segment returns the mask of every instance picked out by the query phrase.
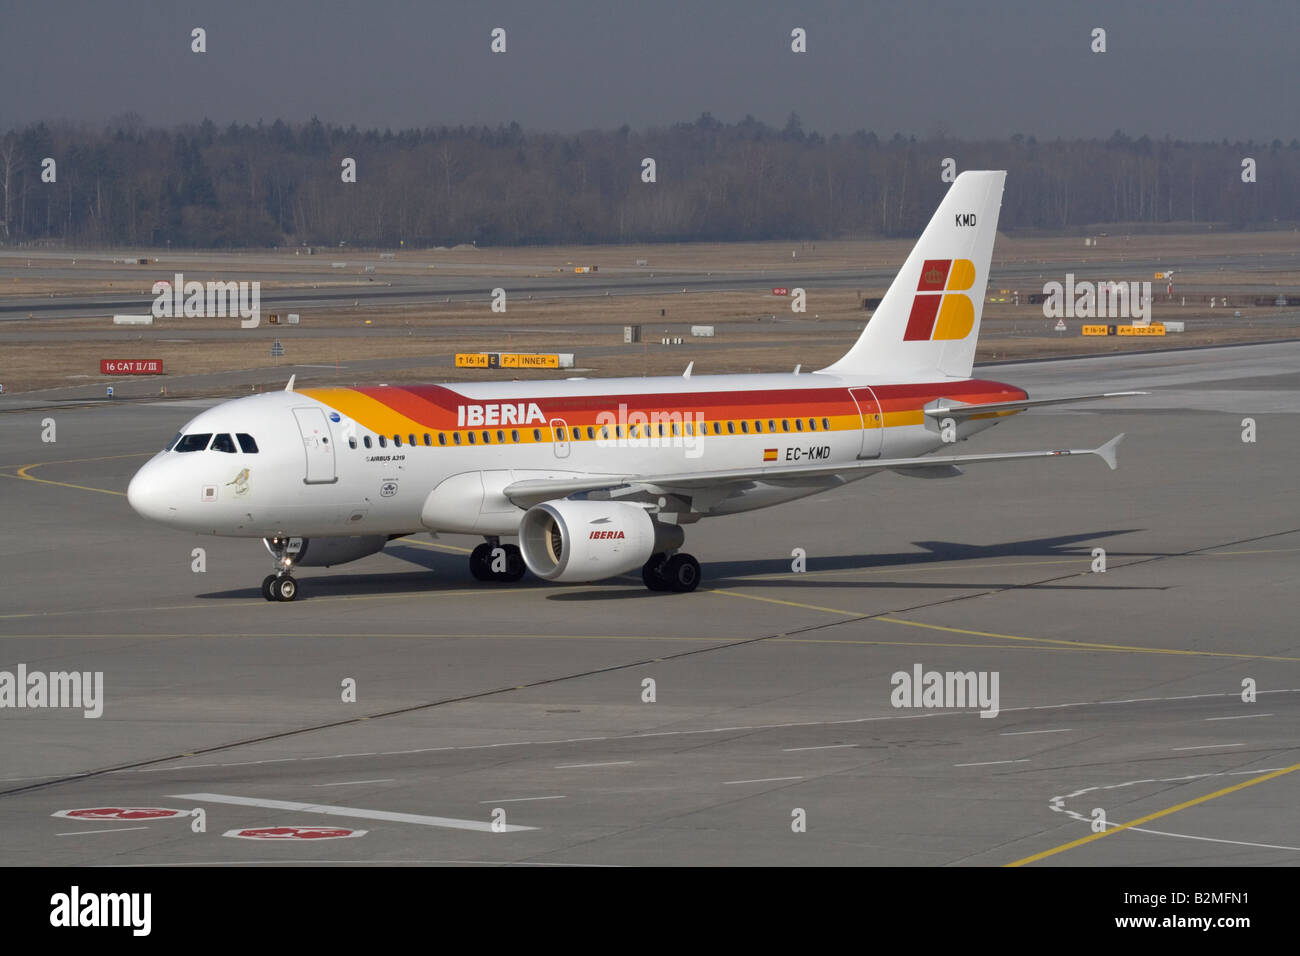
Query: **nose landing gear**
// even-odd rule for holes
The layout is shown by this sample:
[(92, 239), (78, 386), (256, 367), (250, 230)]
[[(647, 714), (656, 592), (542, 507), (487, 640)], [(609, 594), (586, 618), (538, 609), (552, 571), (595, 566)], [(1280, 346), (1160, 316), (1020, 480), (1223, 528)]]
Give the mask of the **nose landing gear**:
[(291, 602), (298, 596), (299, 586), (297, 582), (289, 573), (294, 559), (288, 554), (289, 538), (273, 538), (266, 541), (275, 559), (276, 572), (264, 578), (261, 587), (262, 596), (268, 601)]

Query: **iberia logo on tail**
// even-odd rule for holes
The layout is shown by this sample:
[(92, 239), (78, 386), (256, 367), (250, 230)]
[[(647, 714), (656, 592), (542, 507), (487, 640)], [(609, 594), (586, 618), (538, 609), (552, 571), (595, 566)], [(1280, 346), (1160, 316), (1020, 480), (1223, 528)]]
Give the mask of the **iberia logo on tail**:
[(976, 277), (976, 271), (971, 259), (924, 260), (904, 337), (904, 341), (957, 340), (965, 338), (972, 330), (974, 323), (974, 309), (972, 300), (964, 291), (971, 289)]

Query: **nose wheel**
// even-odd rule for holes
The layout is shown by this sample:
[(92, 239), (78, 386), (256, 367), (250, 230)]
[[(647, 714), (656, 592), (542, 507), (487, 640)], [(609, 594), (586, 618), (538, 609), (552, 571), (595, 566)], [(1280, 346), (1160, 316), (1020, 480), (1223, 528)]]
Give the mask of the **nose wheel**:
[(296, 599), (298, 592), (298, 585), (295, 579), (286, 574), (282, 575), (271, 574), (264, 579), (261, 586), (262, 596), (268, 601), (275, 601), (288, 602)]
[(299, 589), (298, 583), (291, 577), (290, 572), (293, 559), (288, 550), (289, 539), (285, 537), (276, 537), (265, 541), (275, 560), (276, 572), (264, 578), (261, 587), (262, 596), (268, 601), (290, 602), (296, 599)]

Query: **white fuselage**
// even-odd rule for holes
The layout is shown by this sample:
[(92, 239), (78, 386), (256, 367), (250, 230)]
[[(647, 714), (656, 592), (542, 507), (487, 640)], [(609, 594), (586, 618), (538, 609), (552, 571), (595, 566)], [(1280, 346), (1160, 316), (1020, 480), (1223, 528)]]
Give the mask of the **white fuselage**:
[[(226, 402), (200, 414), (182, 428), (182, 446), (194, 447), (213, 436), (202, 450), (163, 450), (144, 466), (129, 485), (130, 502), (138, 512), (171, 526), (199, 533), (245, 537), (391, 535), (421, 530), (494, 535), (515, 535), (524, 510), (502, 496), (502, 488), (520, 480), (633, 475), (696, 475), (772, 464), (827, 464), (924, 455), (946, 445), (938, 427), (923, 416), (922, 407), (939, 398), (973, 402), (1023, 397), (1019, 389), (977, 379), (875, 385), (832, 374), (810, 373), (460, 384), (409, 389), (314, 389), (268, 393)], [(842, 484), (840, 479), (810, 479), (799, 482), (756, 482), (714, 493), (705, 488), (675, 504), (681, 522), (764, 507)], [(999, 420), (963, 422), (957, 438), (965, 438)], [(252, 437), (257, 451), (247, 450), (244, 437)]]

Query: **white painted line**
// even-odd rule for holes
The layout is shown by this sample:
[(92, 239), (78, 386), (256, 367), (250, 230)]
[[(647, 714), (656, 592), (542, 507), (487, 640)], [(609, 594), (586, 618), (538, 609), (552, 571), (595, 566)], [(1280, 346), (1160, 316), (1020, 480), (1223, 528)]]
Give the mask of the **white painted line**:
[(958, 764), (952, 766), (956, 767), (973, 767), (1026, 762), (1030, 762), (1028, 758), (1023, 759), (994, 761)]
[(1018, 732), (1004, 732), (999, 735), (1003, 736), (1029, 735), (1040, 734), (1049, 734), (1065, 732), (1072, 732), (1071, 728), (1059, 729)]
[(517, 798), (507, 798), (503, 799), (479, 801), (480, 804), (497, 804), (509, 802), (519, 802), (564, 799), (568, 797), (562, 795), (548, 796)]
[(1254, 843), (1222, 839), (1152, 830), (1132, 826), (1132, 830), (1158, 835), (1185, 839), (1252, 847), (1283, 850), (1300, 851), (1300, 847)]
[(1206, 745), (1172, 748), (1173, 751), (1187, 751), (1205, 749), (1217, 749), (1244, 746), (1244, 743), (1233, 743), (1227, 744)]
[(532, 830), (537, 828), (507, 824), (498, 831), (494, 831), (492, 822), (421, 815), (387, 811), (245, 797), (208, 793), (192, 793), (172, 796), (202, 803), (217, 803), (348, 817), (408, 823), (430, 826), (490, 832), (508, 832)]
[(793, 748), (785, 748), (782, 752), (794, 752), (811, 751), (833, 749), (855, 748), (859, 745), (851, 744), (842, 744), (840, 745), (829, 745)]
[(788, 777), (764, 778), (744, 780), (725, 781), (723, 785), (732, 785), (771, 782), (776, 782), (798, 780), (804, 779), (804, 776), (790, 776)]
[(1254, 714), (1234, 716), (1229, 716), (1205, 718), (1203, 719), (1207, 721), (1213, 721), (1239, 719), (1249, 719), (1254, 718), (1269, 717), (1274, 716), (1270, 713), (1268, 714)]
[(354, 785), (388, 782), (394, 782), (394, 778), (384, 778), (380, 779), (354, 781), (338, 782), (313, 785), (315, 787), (328, 787)]
[(139, 826), (137, 827), (116, 828), (66, 832), (54, 834), (59, 837), (114, 832), (123, 832), (133, 830), (139, 830), (150, 828), (146, 826)]
[(553, 769), (567, 769), (627, 765), (635, 762), (629, 760), (627, 761), (620, 761), (596, 763), (589, 763), (566, 765), (558, 765)]

